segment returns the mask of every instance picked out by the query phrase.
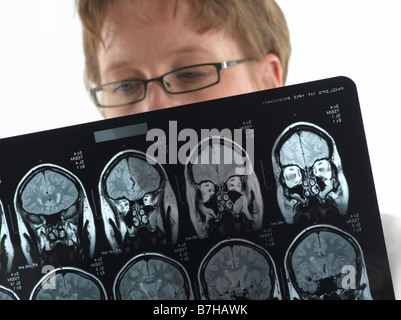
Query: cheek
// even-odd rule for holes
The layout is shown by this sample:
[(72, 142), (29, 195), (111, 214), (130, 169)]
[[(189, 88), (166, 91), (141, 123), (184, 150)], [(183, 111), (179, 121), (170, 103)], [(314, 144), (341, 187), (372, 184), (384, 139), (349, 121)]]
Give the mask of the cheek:
[(122, 110), (122, 108), (109, 108), (105, 109), (102, 109), (100, 110), (103, 117), (107, 119), (113, 118), (121, 116), (128, 115), (129, 114), (127, 110)]

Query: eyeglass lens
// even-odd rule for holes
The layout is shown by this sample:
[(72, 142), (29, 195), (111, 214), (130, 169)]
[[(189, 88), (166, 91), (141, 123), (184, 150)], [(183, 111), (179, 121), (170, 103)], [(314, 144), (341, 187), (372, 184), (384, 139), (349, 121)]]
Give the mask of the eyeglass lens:
[(216, 65), (211, 64), (209, 65), (203, 65), (184, 68), (170, 72), (160, 78), (145, 81), (141, 80), (130, 80), (112, 83), (101, 87), (95, 92), (97, 100), (103, 107), (124, 105), (140, 101), (145, 98), (146, 90), (146, 83), (157, 80), (162, 82), (167, 92), (175, 94), (189, 92), (199, 90), (215, 84), (219, 82), (219, 74)]

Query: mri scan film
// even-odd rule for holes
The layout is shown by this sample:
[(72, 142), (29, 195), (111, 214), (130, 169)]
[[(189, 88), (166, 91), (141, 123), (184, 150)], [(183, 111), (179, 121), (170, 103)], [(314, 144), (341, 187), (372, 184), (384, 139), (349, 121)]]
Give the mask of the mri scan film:
[[(340, 77), (246, 94), (13, 137), (0, 140), (0, 300), (138, 300), (165, 306), (174, 305), (167, 301), (218, 300), (228, 305), (245, 300), (394, 300), (395, 296), (356, 87), (350, 79)], [(143, 305), (134, 305), (131, 313), (137, 315)]]

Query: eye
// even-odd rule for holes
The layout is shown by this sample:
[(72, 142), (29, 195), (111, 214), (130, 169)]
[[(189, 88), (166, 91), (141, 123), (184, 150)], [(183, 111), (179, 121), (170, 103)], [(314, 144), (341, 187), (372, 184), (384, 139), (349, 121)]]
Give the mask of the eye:
[(39, 215), (27, 213), (26, 216), (26, 217), (29, 221), (31, 223), (36, 224), (38, 225), (43, 223), (44, 221), (44, 219)]
[(226, 183), (227, 189), (231, 191), (234, 191), (241, 192), (242, 184), (242, 177), (238, 176), (232, 176), (234, 177), (230, 177)]
[(196, 90), (206, 87), (218, 82), (218, 73), (214, 65), (199, 65), (201, 66), (196, 66), (184, 68), (170, 73), (164, 78), (164, 82), (170, 92), (174, 92), (175, 93)]
[(114, 85), (113, 90), (113, 94), (128, 95), (133, 94), (142, 93), (143, 89), (143, 85), (141, 81), (128, 81), (120, 83), (118, 85)]
[(203, 202), (207, 202), (215, 193), (215, 185), (210, 181), (202, 181), (198, 186), (199, 190), (201, 191)]
[(285, 185), (290, 189), (295, 187), (301, 184), (303, 180), (303, 177), (301, 169), (298, 166), (292, 165), (284, 168), (282, 175)]
[(208, 66), (198, 66), (196, 67), (192, 67), (181, 70), (178, 71), (174, 73), (174, 76), (177, 81), (199, 81), (200, 79), (209, 77), (211, 74), (215, 74), (210, 71), (214, 70), (212, 69)]
[(313, 173), (315, 176), (324, 180), (330, 180), (332, 177), (332, 169), (331, 165), (329, 161), (325, 159), (323, 159), (315, 162), (313, 166)]
[(210, 181), (202, 181), (198, 186), (200, 187), (198, 188), (204, 192), (209, 192), (207, 193), (214, 192), (215, 188), (215, 184)]
[(180, 72), (182, 73), (177, 73), (176, 77), (177, 79), (186, 80), (192, 80), (200, 76), (201, 75), (200, 73), (190, 72)]
[(156, 191), (145, 194), (142, 199), (144, 207), (145, 206), (152, 206), (156, 205), (157, 202), (159, 197), (158, 197), (160, 193), (160, 190), (156, 190)]
[(130, 204), (129, 200), (125, 199), (116, 199), (118, 200), (112, 199), (113, 204), (115, 205), (118, 211), (119, 212), (124, 216), (128, 213), (130, 208)]
[(67, 219), (73, 218), (77, 213), (78, 212), (77, 207), (77, 205), (73, 204), (75, 205), (73, 205), (69, 208), (67, 209), (63, 215), (64, 218)]

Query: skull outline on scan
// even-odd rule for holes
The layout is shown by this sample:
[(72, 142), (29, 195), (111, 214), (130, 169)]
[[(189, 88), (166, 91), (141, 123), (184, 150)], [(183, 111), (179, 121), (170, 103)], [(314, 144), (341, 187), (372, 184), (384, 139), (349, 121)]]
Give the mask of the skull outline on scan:
[(295, 300), (372, 300), (366, 266), (362, 250), (356, 239), (349, 234), (336, 227), (321, 224), (309, 227), (305, 229), (296, 236), (288, 248), (285, 257), (285, 271), (289, 292), (290, 299)]
[(203, 239), (211, 237), (229, 236), (238, 235), (242, 233), (261, 229), (263, 221), (263, 200), (258, 179), (254, 171), (253, 163), (248, 154), (238, 143), (223, 136), (211, 136), (201, 140), (191, 152), (185, 165), (186, 194), (191, 221), (199, 238)]
[(156, 247), (177, 243), (179, 215), (176, 198), (164, 168), (156, 161), (148, 163), (149, 155), (137, 150), (129, 149), (118, 153), (107, 163), (101, 174), (98, 187), (99, 191), (103, 223), (106, 236), (111, 247), (114, 252), (145, 251), (152, 250)]
[(84, 187), (78, 178), (66, 169), (54, 164), (41, 164), (31, 169), (21, 180), (16, 190), (14, 198), (14, 205), (16, 212), (21, 248), (28, 263), (38, 262), (42, 265), (46, 264), (55, 265), (73, 261), (78, 261), (89, 257), (93, 257), (95, 249), (96, 233), (93, 214)]
[(348, 210), (349, 192), (348, 185), (344, 174), (341, 160), (334, 140), (325, 130), (311, 123), (303, 122), (297, 122), (287, 127), (276, 140), (272, 150), (272, 161), (277, 190), (277, 199), (280, 210), (287, 223), (310, 222), (317, 222), (340, 215), (346, 215)]

